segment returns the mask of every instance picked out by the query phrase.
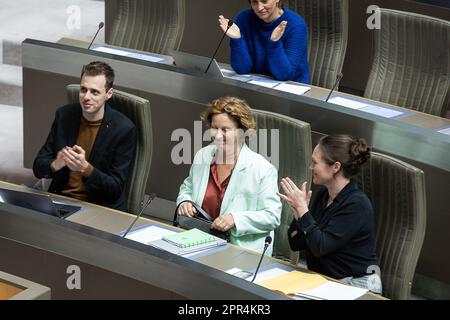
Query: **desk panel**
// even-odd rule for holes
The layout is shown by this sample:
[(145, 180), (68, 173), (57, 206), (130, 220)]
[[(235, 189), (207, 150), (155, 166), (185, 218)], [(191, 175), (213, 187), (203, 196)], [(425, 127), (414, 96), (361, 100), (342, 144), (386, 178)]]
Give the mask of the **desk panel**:
[[(43, 284), (51, 288), (53, 299), (226, 299), (230, 300), (251, 299), (268, 299), (272, 300), (287, 299), (285, 296), (223, 272), (234, 267), (244, 270), (255, 269), (260, 257), (258, 253), (240, 248), (229, 244), (222, 250), (213, 250), (209, 253), (193, 260), (182, 257), (114, 235), (108, 230), (123, 231), (123, 219), (126, 218), (127, 226), (134, 220), (134, 216), (122, 212), (77, 201), (83, 208), (83, 212), (74, 214), (65, 220), (14, 206), (0, 203), (0, 251), (3, 257), (0, 261), (0, 269)], [(67, 287), (67, 282), (70, 275), (67, 271), (68, 266), (78, 266), (81, 271), (81, 290), (72, 290)], [(24, 187), (0, 182), (0, 187), (26, 191), (31, 191)], [(262, 265), (284, 262), (266, 256)], [(105, 221), (103, 227), (96, 224), (93, 228), (91, 216)], [(367, 293), (362, 299), (380, 299), (381, 297)], [(139, 224), (158, 223), (141, 217)], [(66, 197), (56, 197), (60, 200), (70, 202)]]

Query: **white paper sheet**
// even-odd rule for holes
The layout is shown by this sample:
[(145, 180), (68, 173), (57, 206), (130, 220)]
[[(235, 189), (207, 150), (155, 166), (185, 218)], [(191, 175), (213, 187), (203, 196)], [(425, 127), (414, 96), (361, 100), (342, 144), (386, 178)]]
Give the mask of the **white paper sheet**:
[(259, 78), (257, 79), (253, 79), (247, 82), (249, 83), (264, 87), (270, 88), (274, 88), (276, 86), (280, 84), (280, 82), (275, 80)]
[(169, 235), (176, 233), (176, 232), (160, 227), (152, 225), (146, 227), (144, 227), (137, 230), (127, 235), (126, 238), (132, 240), (142, 243), (147, 244), (152, 241), (162, 239), (164, 236)]
[(386, 118), (391, 118), (399, 116), (403, 114), (404, 114), (404, 112), (383, 107), (372, 105), (370, 105), (365, 108), (360, 109), (360, 111), (361, 111), (377, 115)]
[(288, 83), (282, 83), (275, 87), (276, 90), (278, 90), (291, 93), (298, 95), (302, 95), (311, 90), (311, 87), (304, 86), (300, 85), (296, 85)]
[(252, 79), (252, 75), (250, 74), (237, 74), (235, 71), (227, 69), (221, 69), (221, 71), (224, 77), (244, 82), (246, 82)]
[(354, 300), (360, 297), (368, 292), (368, 290), (354, 287), (330, 281), (316, 288), (299, 292), (298, 295), (301, 297), (318, 300)]
[(161, 62), (167, 59), (164, 58), (155, 56), (147, 54), (136, 53), (118, 49), (103, 46), (99, 46), (94, 48), (93, 49), (93, 50), (117, 55), (130, 57), (142, 60), (153, 62)]
[(334, 97), (328, 100), (328, 102), (346, 107), (353, 109), (360, 109), (368, 106), (367, 104), (359, 102), (349, 99), (336, 96), (338, 97)]
[[(272, 268), (265, 271), (259, 272), (256, 277), (254, 283), (262, 282), (263, 281), (280, 275), (286, 273), (290, 272), (280, 268), (274, 267), (276, 268)], [(252, 276), (247, 278), (246, 280), (251, 281), (253, 278), (253, 274)]]
[(438, 132), (446, 135), (450, 135), (450, 126), (449, 128), (445, 128), (440, 130), (438, 130)]

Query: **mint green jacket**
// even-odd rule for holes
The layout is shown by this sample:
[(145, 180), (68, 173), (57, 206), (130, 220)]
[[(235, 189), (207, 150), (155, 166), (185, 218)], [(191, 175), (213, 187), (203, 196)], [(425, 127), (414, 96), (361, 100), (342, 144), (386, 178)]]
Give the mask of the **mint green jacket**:
[[(256, 251), (262, 252), (266, 236), (270, 235), (274, 238), (274, 229), (279, 226), (282, 206), (278, 194), (278, 173), (274, 166), (263, 157), (243, 145), (223, 199), (220, 211), (220, 216), (229, 213), (234, 217), (235, 226), (230, 231), (230, 242), (239, 246)], [(210, 174), (210, 166), (217, 148), (212, 144), (198, 151), (195, 157), (188, 176), (181, 185), (176, 205), (185, 200), (190, 200), (202, 205)], [(266, 255), (272, 255), (273, 241), (266, 251)]]

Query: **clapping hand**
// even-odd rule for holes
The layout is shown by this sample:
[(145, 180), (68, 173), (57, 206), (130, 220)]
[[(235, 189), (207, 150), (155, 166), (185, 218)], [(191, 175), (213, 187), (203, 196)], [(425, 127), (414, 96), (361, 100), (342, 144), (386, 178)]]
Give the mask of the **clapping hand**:
[(237, 39), (241, 38), (241, 33), (239, 28), (234, 22), (233, 25), (228, 29), (228, 27), (229, 19), (226, 19), (224, 16), (220, 15), (219, 18), (219, 24), (223, 32), (227, 32), (227, 34), (230, 38)]
[(296, 219), (300, 218), (309, 211), (308, 207), (312, 195), (312, 191), (307, 191), (306, 187), (308, 182), (304, 182), (300, 188), (297, 187), (293, 181), (289, 178), (283, 178), (281, 181), (281, 187), (284, 194), (278, 193), (281, 199), (287, 202), (289, 206), (293, 209), (294, 215)]
[(282, 21), (273, 31), (271, 36), (271, 40), (274, 42), (280, 40), (284, 33), (287, 25), (287, 21)]
[(85, 153), (84, 149), (77, 145), (72, 148), (67, 147), (62, 150), (67, 167), (72, 171), (78, 172), (82, 172), (87, 168), (89, 164), (86, 159), (85, 157)]

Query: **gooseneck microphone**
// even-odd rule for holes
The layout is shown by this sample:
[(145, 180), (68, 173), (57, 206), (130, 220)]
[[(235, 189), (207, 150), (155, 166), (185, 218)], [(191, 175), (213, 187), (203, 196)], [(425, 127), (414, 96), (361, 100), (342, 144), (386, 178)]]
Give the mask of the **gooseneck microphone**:
[(222, 37), (211, 59), (205, 71), (206, 74), (208, 72), (211, 65), (225, 37), (228, 31), (234, 23), (234, 21), (229, 19), (227, 28)]
[(91, 42), (88, 48), (88, 50), (90, 49), (99, 32), (104, 26), (104, 22), (100, 22), (96, 33)]
[(254, 281), (256, 277), (260, 267), (262, 261), (264, 256), (265, 252), (270, 244), (272, 240), (271, 236), (268, 236), (265, 238), (264, 249), (259, 262), (253, 278), (251, 281), (252, 282)]
[(343, 77), (343, 73), (340, 73), (336, 75), (336, 80), (334, 85), (328, 96), (325, 101), (325, 102), (329, 102), (328, 101), (334, 91), (338, 86)]
[(142, 208), (139, 213), (133, 221), (126, 231), (122, 236), (122, 238), (125, 238), (126, 236), (130, 231), (136, 222), (141, 216), (150, 203), (156, 198), (156, 194), (154, 193), (150, 193), (146, 203), (145, 204)]

